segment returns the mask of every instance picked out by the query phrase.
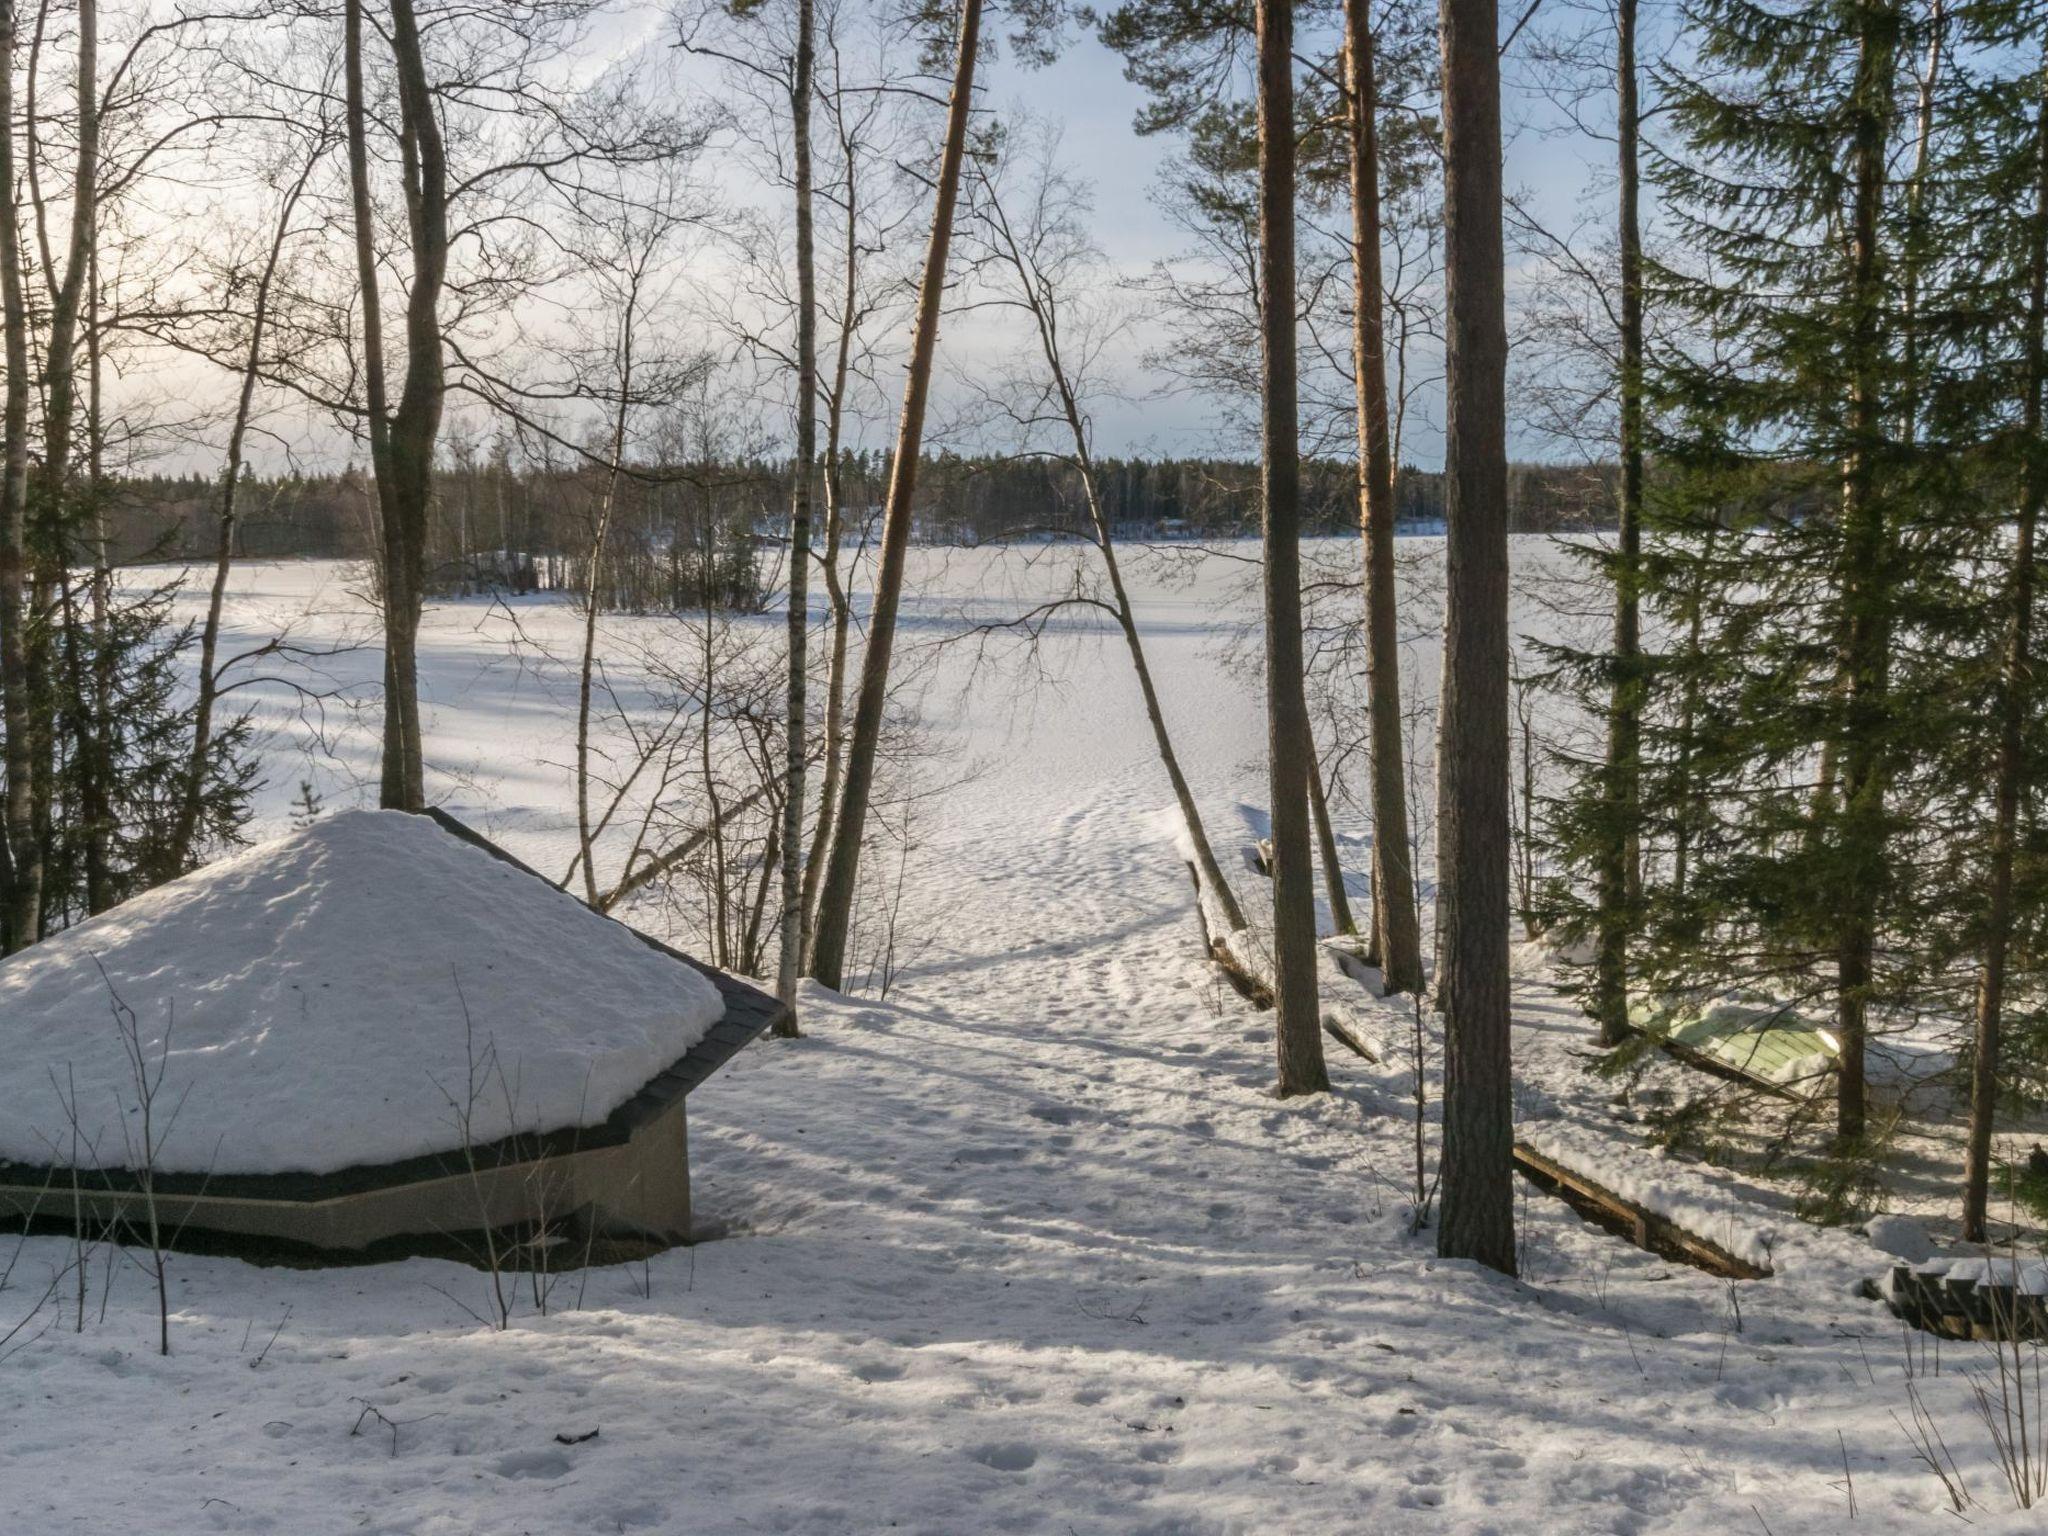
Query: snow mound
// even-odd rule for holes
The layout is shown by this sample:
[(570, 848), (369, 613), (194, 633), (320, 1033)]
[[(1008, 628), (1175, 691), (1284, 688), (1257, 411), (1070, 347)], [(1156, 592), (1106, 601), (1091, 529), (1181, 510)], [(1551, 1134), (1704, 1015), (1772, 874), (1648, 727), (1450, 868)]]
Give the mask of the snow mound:
[(0, 964), (0, 1158), (40, 1165), (73, 1163), (69, 1096), (76, 1094), (80, 1166), (137, 1167), (142, 1161), (137, 1078), (113, 1002), (132, 1010), (143, 1063), (162, 1078), (153, 1101), (158, 1170), (196, 1173), (323, 1172), (459, 1148), (465, 1115), (473, 1142), (597, 1123), (698, 1042), (723, 1011), (709, 979), (566, 894), (413, 814), (357, 810), (333, 815), (140, 896)]

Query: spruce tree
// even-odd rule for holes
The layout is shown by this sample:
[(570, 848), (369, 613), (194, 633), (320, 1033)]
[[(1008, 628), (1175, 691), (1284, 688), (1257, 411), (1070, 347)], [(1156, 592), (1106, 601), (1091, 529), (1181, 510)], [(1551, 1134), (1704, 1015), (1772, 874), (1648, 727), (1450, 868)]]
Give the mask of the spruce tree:
[(1693, 64), (1661, 82), (1681, 147), (1653, 161), (1684, 264), (1649, 262), (1646, 279), (1685, 321), (1685, 347), (1659, 359), (1650, 383), (1658, 477), (1641, 576), (1667, 641), (1665, 656), (1642, 663), (1658, 694), (1643, 723), (1642, 827), (1659, 851), (1643, 887), (1646, 972), (1664, 990), (1749, 986), (1788, 1006), (1825, 1002), (1839, 1046), (1838, 1138), (1851, 1146), (1865, 1136), (1864, 1044), (1871, 1005), (1907, 991), (1916, 950), (1884, 941), (1911, 930), (1909, 779), (1928, 724), (1902, 672), (1906, 641), (1937, 630), (1954, 599), (1949, 574), (1969, 540), (1968, 519), (1950, 517), (1954, 445), (1925, 425), (1943, 415), (1931, 392), (1938, 350), (1910, 347), (1901, 279), (1928, 227), (1908, 228), (1912, 73), (1927, 22), (1892, 0), (1849, 0), (1803, 8), (1692, 0)]

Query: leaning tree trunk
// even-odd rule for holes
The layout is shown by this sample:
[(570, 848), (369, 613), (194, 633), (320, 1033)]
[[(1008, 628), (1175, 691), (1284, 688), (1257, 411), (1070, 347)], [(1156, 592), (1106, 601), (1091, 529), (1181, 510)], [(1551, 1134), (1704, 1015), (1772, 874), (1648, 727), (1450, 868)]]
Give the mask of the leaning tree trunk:
[(1836, 933), (1838, 1035), (1840, 1050), (1836, 1137), (1846, 1146), (1861, 1142), (1866, 1124), (1865, 1058), (1866, 1016), (1874, 977), (1876, 898), (1885, 859), (1884, 807), (1887, 773), (1883, 744), (1888, 708), (1887, 529), (1874, 478), (1882, 436), (1883, 339), (1880, 333), (1882, 285), (1881, 218), (1888, 177), (1887, 141), (1898, 18), (1895, 6), (1881, 5), (1859, 9), (1859, 57), (1850, 156), (1853, 192), (1849, 302), (1855, 315), (1850, 363), (1849, 450), (1843, 467), (1841, 585), (1846, 621), (1842, 626), (1840, 671), (1846, 694), (1840, 727), (1841, 835), (1840, 921)]
[(1016, 273), (1021, 301), (1031, 316), (1059, 407), (1071, 440), (1096, 546), (1102, 559), (1111, 595), (1111, 604), (1133, 665), (1149, 727), (1188, 835), (1202, 890), (1216, 903), (1217, 915), (1231, 933), (1247, 927), (1240, 905), (1214, 854), (1199, 808), (1172, 742), (1116, 550), (1113, 523), (1100, 492), (1100, 480), (1080, 399), (1076, 394), (1059, 339), (1056, 291), (1032, 256), (1033, 242), (1017, 238), (986, 175), (982, 178), (988, 220), (1001, 244), (1001, 255)]
[(1597, 944), (1591, 1004), (1602, 1045), (1619, 1046), (1629, 1033), (1627, 955), (1632, 926), (1633, 862), (1638, 816), (1640, 725), (1643, 697), (1639, 603), (1644, 459), (1642, 258), (1638, 201), (1639, 110), (1637, 89), (1636, 30), (1638, 0), (1617, 0), (1619, 294), (1619, 446), (1618, 527), (1614, 560), (1614, 649), (1604, 773), (1604, 801), (1596, 862)]
[(842, 337), (837, 387), (828, 415), (828, 444), (822, 467), (826, 509), (824, 543), (819, 562), (830, 617), (824, 714), (823, 760), (818, 813), (803, 871), (803, 955), (807, 958), (811, 952), (818, 888), (835, 818), (843, 767), (845, 738), (845, 682), (850, 650), (851, 607), (839, 567), (843, 530), (843, 473), (838, 450), (839, 396), (844, 390), (849, 339)]
[(1997, 1113), (2003, 999), (2014, 914), (2013, 883), (2020, 799), (2030, 791), (2023, 737), (2032, 699), (2031, 631), (2036, 582), (2035, 545), (2041, 511), (2048, 498), (2048, 456), (2043, 446), (2044, 389), (2048, 389), (2048, 354), (2044, 354), (2044, 332), (2048, 332), (2048, 67), (2043, 68), (2041, 101), (2037, 104), (2035, 204), (2030, 232), (2028, 325), (2025, 346), (2025, 397), (2023, 405), (2024, 490), (2012, 558), (2009, 621), (2000, 679), (1999, 738), (1993, 790), (1994, 816), (1986, 896), (1985, 933), (1977, 993), (1970, 1118), (1966, 1149), (1962, 1229), (1965, 1241), (1985, 1242), (1992, 1135)]
[(814, 0), (798, 0), (796, 52), (791, 91), (795, 178), (796, 265), (798, 282), (796, 454), (791, 518), (787, 637), (786, 766), (781, 835), (782, 920), (777, 989), (785, 1011), (774, 1026), (777, 1036), (797, 1037), (796, 988), (804, 951), (804, 828), (809, 595), (808, 580), (817, 429), (816, 281), (813, 218), (811, 106), (814, 59)]
[(1374, 944), (1389, 989), (1413, 994), (1422, 990), (1422, 964), (1406, 796), (1395, 568), (1395, 473), (1390, 432), (1384, 317), (1375, 55), (1365, 0), (1345, 0), (1346, 46), (1349, 65), (1350, 171), (1353, 214), (1354, 364), (1358, 422), (1362, 539), (1365, 561), (1366, 632), (1373, 852), (1372, 875)]
[(1299, 550), (1300, 486), (1295, 281), (1295, 142), (1291, 0), (1260, 0), (1257, 9), (1260, 252), (1260, 317), (1262, 337), (1262, 480), (1267, 708), (1272, 859), (1274, 1008), (1280, 1097), (1328, 1090), (1321, 1040), (1308, 788), (1311, 734), (1305, 698)]
[(1509, 1275), (1516, 1269), (1512, 1191), (1511, 1043), (1508, 977), (1508, 587), (1505, 415), (1505, 335), (1497, 11), (1494, 0), (1442, 0), (1441, 31), (1445, 166), (1446, 402), (1446, 618), (1438, 757), (1441, 918), (1439, 998), (1446, 1021), (1439, 1254), (1472, 1259)]
[(34, 943), (39, 934), (43, 875), (42, 853), (34, 822), (33, 703), (29, 675), (26, 533), (30, 371), (19, 217), (13, 67), (19, 25), (14, 0), (0, 0), (0, 298), (4, 298), (6, 375), (4, 417), (4, 475), (0, 475), (0, 714), (4, 714), (6, 783), (5, 812), (8, 875), (5, 943), (9, 953)]
[(981, 0), (963, 0), (948, 123), (935, 197), (934, 217), (922, 276), (905, 393), (885, 510), (880, 560), (839, 805), (825, 874), (820, 890), (810, 970), (819, 981), (836, 989), (842, 985), (862, 845), (887, 699), (888, 677), (914, 507), (914, 494), (962, 163), (971, 113)]
[(316, 149), (283, 200), (252, 302), (251, 331), (228, 442), (218, 522), (214, 569), (202, 628), (192, 730), (177, 818), (160, 878), (170, 879), (188, 868), (202, 810), (219, 690), (218, 647), (239, 512), (240, 468), (261, 365), (272, 288), (297, 203), (321, 157)]
[(1330, 905), (1333, 933), (1346, 936), (1357, 935), (1358, 928), (1351, 908), (1320, 764), (1312, 741), (1309, 748), (1309, 795), (1313, 829), (1319, 858), (1323, 870), (1326, 899)]
[(406, 318), (407, 365), (399, 402), (390, 420), (388, 460), (392, 482), (391, 535), (385, 554), (385, 625), (389, 687), (382, 794), (385, 807), (417, 811), (424, 807), (421, 724), (418, 698), (417, 641), (424, 596), (426, 537), (433, 482), (433, 461), (444, 403), (445, 373), (439, 308), (448, 264), (447, 175), (445, 148), (426, 71), (413, 0), (391, 0), (391, 46), (398, 79), (412, 273)]

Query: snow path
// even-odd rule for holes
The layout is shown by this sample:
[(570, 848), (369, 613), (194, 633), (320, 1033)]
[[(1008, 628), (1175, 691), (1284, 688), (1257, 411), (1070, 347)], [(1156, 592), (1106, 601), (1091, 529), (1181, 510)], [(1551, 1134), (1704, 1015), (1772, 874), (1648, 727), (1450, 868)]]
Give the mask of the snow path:
[[(697, 1211), (726, 1235), (625, 1270), (563, 1279), (546, 1318), (527, 1304), (504, 1333), (479, 1326), (487, 1278), (438, 1261), (303, 1273), (182, 1257), (173, 1268), (173, 1357), (159, 1361), (142, 1277), (120, 1274), (108, 1323), (34, 1333), (0, 1349), (0, 1488), (17, 1531), (504, 1533), (690, 1532), (1467, 1533), (1830, 1532), (1850, 1529), (1840, 1447), (1853, 1463), (1861, 1533), (1944, 1529), (1937, 1491), (1888, 1417), (1905, 1406), (1896, 1324), (1817, 1263), (1742, 1289), (1739, 1334), (1724, 1283), (1614, 1241), (1539, 1194), (1523, 1201), (1524, 1281), (1441, 1261), (1405, 1229), (1406, 1077), (1330, 1053), (1338, 1094), (1284, 1104), (1271, 1099), (1271, 1026), (1229, 993), (1198, 954), (1186, 874), (1156, 826), (1164, 796), (1142, 735), (1114, 723), (1126, 681), (1113, 653), (1029, 743), (1014, 740), (929, 831), (907, 931), (932, 935), (883, 1003), (808, 994), (805, 1041), (753, 1046), (691, 1098)], [(1228, 792), (1255, 795), (1256, 706), (1195, 667), (1196, 638), (1169, 661), (1187, 744), (1227, 837)], [(1541, 988), (1522, 988), (1523, 1113), (1595, 1107), (1610, 1093), (1571, 1064), (1584, 1024)], [(1997, 1492), (1953, 1374), (1923, 1385), (1974, 1488)], [(66, 1251), (59, 1239), (33, 1239), (0, 1300), (1, 1332)], [(1990, 1513), (1977, 1530), (2037, 1530), (2034, 1518)]]

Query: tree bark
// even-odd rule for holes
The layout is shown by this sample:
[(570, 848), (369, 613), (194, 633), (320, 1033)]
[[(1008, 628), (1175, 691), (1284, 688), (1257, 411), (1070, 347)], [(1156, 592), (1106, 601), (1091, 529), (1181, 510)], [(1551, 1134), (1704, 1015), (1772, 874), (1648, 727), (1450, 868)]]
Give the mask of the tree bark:
[(775, 1035), (792, 1038), (801, 1034), (796, 1011), (796, 989), (804, 952), (804, 829), (809, 607), (808, 568), (817, 443), (817, 308), (813, 213), (811, 117), (815, 44), (814, 0), (798, 0), (796, 49), (791, 91), (795, 189), (796, 259), (798, 284), (796, 449), (791, 521), (787, 636), (786, 783), (780, 840), (783, 908), (778, 971), (778, 995), (786, 1009), (774, 1027)]
[(6, 373), (4, 417), (4, 475), (0, 475), (0, 709), (4, 709), (6, 787), (5, 820), (9, 861), (5, 942), (9, 954), (35, 942), (40, 930), (43, 857), (32, 814), (35, 802), (34, 712), (29, 674), (26, 533), (30, 373), (19, 216), (13, 66), (19, 23), (14, 0), (0, 0), (0, 298), (4, 298)]
[(2048, 205), (2048, 66), (2043, 66), (2041, 99), (2037, 105), (2035, 205), (2029, 233), (2029, 291), (2022, 432), (2025, 476), (2010, 575), (2010, 612), (2000, 679), (1999, 736), (1993, 791), (1994, 812), (1986, 896), (1985, 933), (1977, 990), (1970, 1118), (1966, 1146), (1962, 1233), (1966, 1242), (1985, 1242), (1992, 1139), (1998, 1104), (2003, 1002), (2008, 954), (2014, 919), (2013, 880), (2020, 800), (2029, 790), (2023, 734), (2032, 702), (2031, 629), (2036, 584), (2035, 549), (2040, 512), (2048, 501), (2048, 454), (2043, 444), (2044, 392), (2048, 386)]
[(931, 231), (922, 277), (904, 398), (892, 467), (875, 593), (833, 839), (820, 892), (810, 970), (819, 981), (837, 990), (842, 984), (861, 850), (887, 700), (888, 676), (914, 509), (914, 495), (956, 203), (972, 104), (982, 0), (963, 0), (953, 86)]
[(1633, 850), (1636, 845), (1642, 696), (1639, 607), (1643, 476), (1643, 308), (1638, 159), (1640, 125), (1636, 49), (1637, 0), (1617, 0), (1616, 29), (1619, 263), (1619, 445), (1618, 524), (1613, 571), (1615, 613), (1601, 841), (1597, 862), (1597, 943), (1591, 1003), (1602, 1045), (1618, 1046), (1629, 1034), (1627, 955), (1632, 926)]
[(368, 113), (364, 88), (363, 0), (346, 0), (344, 11), (345, 110), (355, 257), (361, 306), (365, 426), (379, 515), (380, 589), (385, 632), (382, 803), (388, 806), (402, 799), (403, 729), (395, 702), (398, 692), (392, 634), (390, 566), (400, 558), (400, 535), (385, 364), (383, 326), (367, 136)]
[(1896, 7), (1879, 3), (1858, 9), (1858, 60), (1850, 157), (1853, 191), (1850, 304), (1854, 315), (1850, 355), (1849, 450), (1843, 466), (1841, 591), (1846, 620), (1842, 627), (1840, 673), (1846, 684), (1839, 756), (1841, 789), (1840, 924), (1836, 932), (1839, 1065), (1837, 1137), (1845, 1146), (1861, 1142), (1866, 1124), (1865, 1057), (1866, 1017), (1874, 970), (1876, 894), (1883, 875), (1886, 772), (1883, 743), (1888, 708), (1887, 527), (1875, 483), (1875, 460), (1882, 441), (1881, 220), (1888, 176), (1887, 151), (1898, 21)]
[(1279, 1096), (1326, 1091), (1329, 1086), (1321, 1042), (1308, 790), (1310, 723), (1305, 700), (1300, 581), (1300, 486), (1295, 274), (1296, 160), (1294, 111), (1292, 0), (1260, 0), (1257, 7), (1262, 435), (1263, 576), (1272, 860), (1274, 1003)]
[(445, 147), (426, 71), (413, 0), (391, 0), (391, 47), (399, 87), (401, 145), (412, 262), (406, 319), (407, 365), (398, 405), (390, 420), (388, 459), (392, 484), (390, 541), (385, 558), (385, 621), (389, 682), (382, 796), (385, 807), (416, 811), (424, 808), (422, 748), (417, 675), (417, 638), (423, 605), (426, 535), (433, 488), (433, 460), (444, 403), (445, 375), (439, 308), (448, 262), (447, 177)]
[(1406, 794), (1395, 561), (1395, 470), (1389, 425), (1377, 119), (1378, 102), (1374, 47), (1365, 0), (1345, 0), (1354, 288), (1354, 367), (1358, 423), (1361, 515), (1366, 609), (1366, 653), (1371, 761), (1373, 945), (1390, 991), (1419, 993), (1423, 979)]
[(76, 93), (78, 126), (67, 249), (62, 279), (52, 294), (47, 353), (43, 360), (43, 383), (46, 394), (43, 475), (51, 493), (51, 516), (62, 518), (74, 450), (77, 403), (76, 361), (79, 323), (97, 225), (99, 102), (97, 79), (97, 0), (79, 0), (77, 15)]
[(1445, 155), (1446, 415), (1446, 618), (1438, 758), (1441, 918), (1439, 998), (1445, 1018), (1444, 1122), (1438, 1252), (1515, 1273), (1512, 1187), (1512, 1078), (1508, 970), (1508, 587), (1505, 414), (1505, 335), (1497, 11), (1494, 0), (1442, 0), (1440, 13)]
[(1331, 910), (1333, 933), (1351, 937), (1359, 931), (1350, 903), (1317, 753), (1312, 740), (1308, 750), (1309, 801), (1318, 856), (1323, 870), (1326, 898)]

